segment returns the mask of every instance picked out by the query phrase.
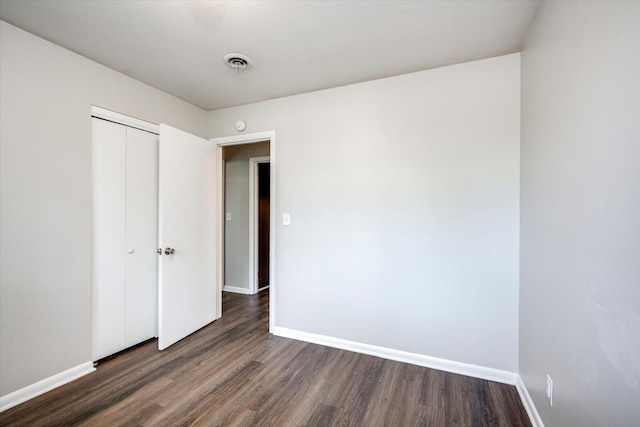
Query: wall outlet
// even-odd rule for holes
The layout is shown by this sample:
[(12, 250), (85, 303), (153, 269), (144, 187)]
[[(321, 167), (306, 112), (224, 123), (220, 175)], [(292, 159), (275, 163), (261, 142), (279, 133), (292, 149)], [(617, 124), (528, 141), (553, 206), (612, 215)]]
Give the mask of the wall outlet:
[(553, 381), (549, 375), (546, 375), (546, 394), (549, 401), (550, 406), (553, 406)]
[(231, 212), (227, 212), (226, 215), (226, 221), (231, 221)]

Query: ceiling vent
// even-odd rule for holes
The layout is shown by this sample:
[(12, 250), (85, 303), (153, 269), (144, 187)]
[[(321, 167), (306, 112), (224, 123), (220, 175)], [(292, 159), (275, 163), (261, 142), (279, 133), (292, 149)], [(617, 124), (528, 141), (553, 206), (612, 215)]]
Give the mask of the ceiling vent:
[(251, 68), (252, 64), (252, 60), (247, 56), (242, 54), (236, 53), (229, 53), (223, 57), (224, 62), (231, 68), (239, 71)]

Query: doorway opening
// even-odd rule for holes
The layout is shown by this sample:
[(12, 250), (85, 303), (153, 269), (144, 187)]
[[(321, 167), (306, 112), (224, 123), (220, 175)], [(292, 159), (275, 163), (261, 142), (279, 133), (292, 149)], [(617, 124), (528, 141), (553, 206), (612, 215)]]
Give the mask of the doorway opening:
[(259, 134), (249, 134), (223, 138), (215, 138), (211, 141), (217, 144), (219, 151), (220, 170), (219, 229), (221, 238), (219, 244), (219, 264), (223, 267), (219, 273), (219, 282), (225, 295), (222, 299), (221, 313), (233, 307), (240, 295), (230, 298), (232, 294), (254, 295), (255, 301), (269, 299), (269, 328), (272, 332), (274, 312), (273, 290), (274, 284), (273, 264), (274, 242), (274, 183), (274, 132), (263, 132)]
[(270, 160), (268, 156), (262, 157), (253, 157), (249, 159), (250, 189), (250, 201), (249, 214), (250, 220), (249, 239), (250, 243), (249, 266), (249, 286), (251, 295), (269, 288), (269, 264), (270, 206)]

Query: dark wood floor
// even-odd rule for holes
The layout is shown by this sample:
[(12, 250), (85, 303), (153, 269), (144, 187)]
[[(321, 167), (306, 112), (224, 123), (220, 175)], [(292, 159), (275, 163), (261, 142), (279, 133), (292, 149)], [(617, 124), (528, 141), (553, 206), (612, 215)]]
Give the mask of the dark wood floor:
[(515, 387), (273, 336), (268, 333), (268, 292), (262, 292), (258, 297), (225, 293), (222, 318), (162, 352), (157, 351), (157, 342), (153, 340), (101, 363), (95, 372), (0, 414), (0, 426), (28, 425), (85, 426), (186, 426), (190, 425), (225, 426), (473, 426), (531, 426)]

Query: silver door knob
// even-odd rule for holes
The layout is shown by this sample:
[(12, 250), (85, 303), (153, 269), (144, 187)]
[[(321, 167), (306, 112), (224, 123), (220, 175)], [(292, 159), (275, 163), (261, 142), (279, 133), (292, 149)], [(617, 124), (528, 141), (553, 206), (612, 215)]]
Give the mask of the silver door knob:
[(127, 252), (130, 254), (133, 254), (135, 250), (133, 249), (135, 248), (128, 248)]
[(170, 255), (175, 253), (175, 249), (168, 247), (167, 247), (164, 252), (166, 255)]

